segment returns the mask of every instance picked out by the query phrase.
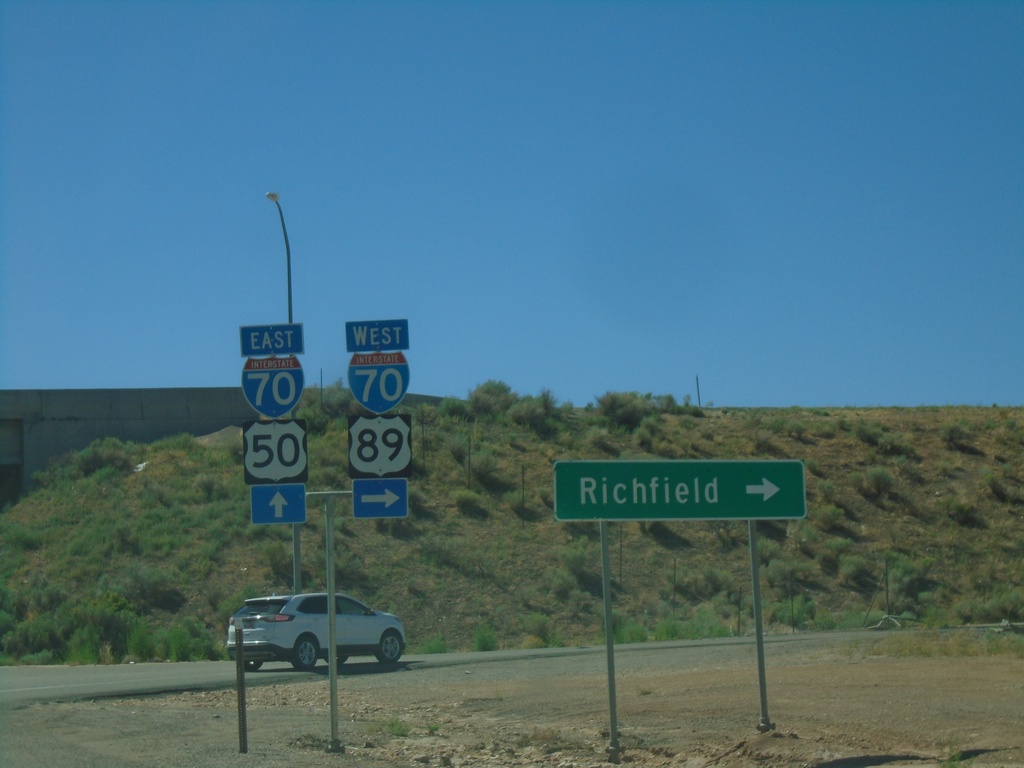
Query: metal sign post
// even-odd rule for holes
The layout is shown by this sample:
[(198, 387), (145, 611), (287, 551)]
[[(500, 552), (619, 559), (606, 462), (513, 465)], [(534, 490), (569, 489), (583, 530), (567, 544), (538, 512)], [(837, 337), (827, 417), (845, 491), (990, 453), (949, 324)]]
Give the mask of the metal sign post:
[(608, 678), (609, 706), (609, 717), (610, 718), (608, 756), (611, 762), (618, 762), (620, 750), (617, 725), (616, 690), (615, 681), (613, 609), (612, 611), (609, 547), (608, 543), (607, 522), (600, 522), (600, 537), (602, 561), (602, 579), (604, 599), (604, 613)]
[(331, 736), (326, 752), (331, 753), (344, 753), (345, 749), (339, 738), (337, 676), (338, 669), (337, 658), (337, 632), (336, 621), (337, 611), (334, 557), (334, 499), (339, 496), (351, 496), (352, 491), (324, 491), (307, 493), (307, 498), (325, 498), (326, 546), (326, 575), (328, 599), (328, 647)]
[(234, 628), (234, 636), (236, 648), (236, 685), (239, 737), (239, 752), (243, 754), (248, 753), (247, 732), (246, 697), (245, 669), (244, 646), (243, 630), (241, 618)]
[(767, 732), (775, 729), (774, 724), (769, 720), (765, 662), (760, 587), (758, 545), (756, 520), (748, 520), (748, 526), (751, 566), (753, 606), (755, 625), (755, 631), (760, 699), (760, 720), (757, 727), (760, 732)]

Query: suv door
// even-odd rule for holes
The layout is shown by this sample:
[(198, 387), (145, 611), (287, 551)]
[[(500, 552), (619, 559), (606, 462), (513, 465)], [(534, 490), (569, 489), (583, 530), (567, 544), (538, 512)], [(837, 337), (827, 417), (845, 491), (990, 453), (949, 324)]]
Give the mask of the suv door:
[(380, 622), (370, 609), (366, 606), (350, 598), (339, 595), (336, 600), (339, 645), (356, 646), (371, 646), (377, 644), (380, 639)]
[(305, 632), (315, 634), (320, 649), (326, 649), (328, 644), (327, 605), (327, 595), (309, 595), (302, 600), (296, 609), (296, 614), (294, 632), (296, 638)]

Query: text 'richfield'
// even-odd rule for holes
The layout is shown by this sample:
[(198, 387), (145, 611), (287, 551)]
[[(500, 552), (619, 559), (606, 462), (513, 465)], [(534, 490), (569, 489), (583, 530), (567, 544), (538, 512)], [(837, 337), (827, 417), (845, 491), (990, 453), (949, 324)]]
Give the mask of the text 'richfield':
[(579, 478), (579, 501), (581, 506), (594, 505), (606, 506), (610, 505), (653, 506), (663, 505), (710, 504), (718, 504), (718, 477), (702, 483), (700, 477), (694, 477), (692, 481), (674, 482), (667, 477), (651, 476), (647, 478), (634, 477), (631, 481), (609, 483), (607, 477), (584, 477)]

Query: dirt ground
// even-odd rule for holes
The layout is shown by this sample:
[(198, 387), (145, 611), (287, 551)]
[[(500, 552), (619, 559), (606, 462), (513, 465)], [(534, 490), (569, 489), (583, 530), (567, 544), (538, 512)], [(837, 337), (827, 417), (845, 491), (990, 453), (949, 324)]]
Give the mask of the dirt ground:
[[(328, 753), (331, 732), (328, 680), (249, 687), (247, 694), (247, 753), (240, 753), (238, 707), (235, 691), (197, 692), (141, 698), (41, 704), (0, 713), (0, 763), (6, 768), (59, 765), (74, 768), (118, 768), (125, 766), (231, 767), (326, 766), (353, 768), (399, 766), (584, 768), (609, 764), (607, 676), (593, 671), (528, 679), (506, 679), (490, 674), (478, 667), (343, 676), (339, 685), (339, 737), (344, 753)], [(775, 729), (760, 733), (760, 704), (756, 669), (729, 663), (706, 669), (639, 666), (616, 672), (620, 764), (641, 767), (820, 766), (830, 768), (873, 766), (1024, 766), (1024, 660), (1010, 657), (878, 658), (820, 654), (810, 659), (788, 658), (768, 670), (769, 715)]]

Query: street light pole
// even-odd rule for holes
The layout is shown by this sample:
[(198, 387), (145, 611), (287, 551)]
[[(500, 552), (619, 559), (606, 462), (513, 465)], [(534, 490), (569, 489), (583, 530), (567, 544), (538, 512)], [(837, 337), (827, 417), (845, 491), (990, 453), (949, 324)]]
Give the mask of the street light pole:
[(286, 250), (287, 284), (288, 320), (289, 325), (293, 322), (292, 303), (291, 259), (290, 250), (290, 246), (282, 208), (279, 202), (279, 195), (275, 192), (269, 192), (265, 196), (276, 205), (279, 214)]
[[(293, 321), (292, 298), (291, 263), (290, 246), (282, 208), (279, 201), (279, 195), (275, 192), (267, 192), (266, 197), (276, 205), (278, 211), (286, 249), (287, 285), (288, 321), (290, 325)], [(300, 524), (292, 524), (293, 554), (293, 586), (294, 594), (299, 594), (301, 590), (301, 555)]]

